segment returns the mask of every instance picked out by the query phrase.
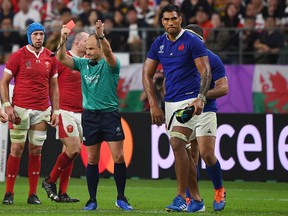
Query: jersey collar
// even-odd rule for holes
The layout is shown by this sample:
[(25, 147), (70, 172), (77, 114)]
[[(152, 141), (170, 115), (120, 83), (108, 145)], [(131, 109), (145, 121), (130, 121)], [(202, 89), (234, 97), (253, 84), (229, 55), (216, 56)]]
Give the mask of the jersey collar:
[(43, 52), (44, 48), (42, 45), (42, 47), (38, 54), (34, 51), (35, 50), (30, 49), (29, 45), (26, 45), (27, 50), (33, 54), (34, 54), (36, 58), (39, 58), (40, 54)]
[[(185, 31), (184, 29), (181, 29), (180, 33), (176, 36), (175, 41), (179, 39)], [(169, 41), (170, 39), (168, 38), (167, 31), (166, 33), (166, 37)]]
[(79, 58), (79, 56), (75, 55), (71, 50), (67, 51), (69, 52), (71, 56)]

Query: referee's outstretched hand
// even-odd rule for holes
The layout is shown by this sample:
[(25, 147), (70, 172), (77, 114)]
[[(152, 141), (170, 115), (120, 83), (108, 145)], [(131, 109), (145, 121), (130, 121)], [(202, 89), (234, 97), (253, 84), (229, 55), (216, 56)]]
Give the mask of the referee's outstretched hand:
[(95, 25), (95, 32), (97, 36), (103, 35), (104, 33), (104, 22), (103, 24), (101, 20), (97, 20), (96, 24)]
[(71, 32), (71, 30), (70, 29), (65, 26), (67, 25), (62, 25), (61, 33), (61, 37), (62, 41), (66, 40), (66, 39)]

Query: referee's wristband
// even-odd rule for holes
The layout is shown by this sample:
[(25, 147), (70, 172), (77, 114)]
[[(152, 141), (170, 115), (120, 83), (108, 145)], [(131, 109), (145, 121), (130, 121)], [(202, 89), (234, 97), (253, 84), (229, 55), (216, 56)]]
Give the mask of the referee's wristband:
[(58, 115), (60, 114), (60, 111), (59, 110), (55, 110), (54, 109), (53, 114)]
[(11, 104), (10, 102), (7, 102), (3, 103), (3, 105), (4, 108), (12, 105)]
[(207, 102), (206, 97), (202, 94), (198, 94), (197, 98), (201, 99), (205, 105)]

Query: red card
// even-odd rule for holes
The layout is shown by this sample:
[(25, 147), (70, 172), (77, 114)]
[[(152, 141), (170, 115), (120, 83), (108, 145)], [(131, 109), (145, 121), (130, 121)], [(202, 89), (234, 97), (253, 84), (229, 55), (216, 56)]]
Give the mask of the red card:
[(73, 20), (70, 20), (66, 25), (67, 28), (71, 30), (72, 30), (76, 25)]

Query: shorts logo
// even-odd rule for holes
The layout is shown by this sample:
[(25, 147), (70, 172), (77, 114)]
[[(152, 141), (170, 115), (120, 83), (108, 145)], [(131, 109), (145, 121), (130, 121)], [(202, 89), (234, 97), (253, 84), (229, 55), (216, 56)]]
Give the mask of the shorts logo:
[(73, 131), (73, 126), (72, 125), (68, 125), (66, 128), (69, 133), (72, 133)]
[(117, 126), (116, 130), (116, 134), (117, 136), (121, 136), (122, 134), (122, 132), (119, 126), (118, 128)]

